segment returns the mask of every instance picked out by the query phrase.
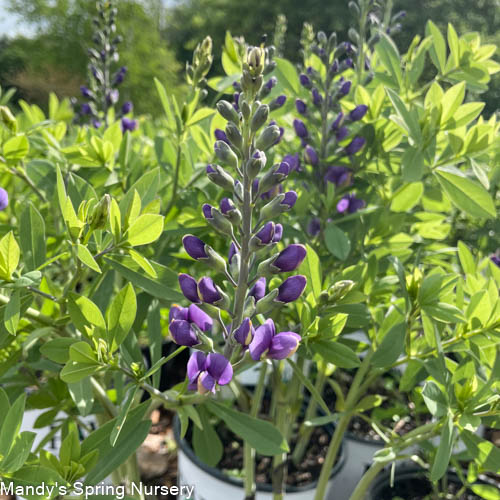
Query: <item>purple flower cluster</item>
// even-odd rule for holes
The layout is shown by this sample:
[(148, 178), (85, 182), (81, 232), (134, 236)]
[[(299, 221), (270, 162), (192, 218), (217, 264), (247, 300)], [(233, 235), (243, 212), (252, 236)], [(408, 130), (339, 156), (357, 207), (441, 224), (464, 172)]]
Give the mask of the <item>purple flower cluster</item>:
[[(280, 140), (282, 132), (274, 121), (268, 121), (269, 113), (285, 104), (285, 96), (278, 96), (265, 105), (261, 103), (277, 83), (275, 76), (266, 81), (262, 78), (268, 66), (266, 50), (258, 47), (249, 50), (241, 82), (235, 83), (235, 102), (219, 101), (217, 108), (221, 116), (227, 120), (226, 128), (215, 130), (215, 153), (220, 164), (207, 165), (207, 177), (227, 193), (217, 207), (207, 203), (203, 204), (201, 211), (207, 223), (230, 241), (227, 260), (197, 236), (188, 234), (183, 237), (182, 243), (187, 256), (206, 265), (217, 273), (214, 277), (204, 276), (199, 279), (184, 273), (179, 275), (180, 289), (191, 305), (186, 308), (174, 305), (170, 311), (169, 330), (174, 343), (196, 348), (188, 362), (189, 388), (203, 393), (215, 392), (218, 386), (229, 383), (233, 375), (232, 365), (245, 357), (258, 362), (265, 357), (278, 360), (291, 356), (299, 346), (301, 338), (296, 332), (277, 332), (273, 321), (269, 318), (259, 325), (254, 324), (256, 315), (265, 315), (298, 299), (306, 288), (306, 278), (301, 275), (287, 276), (278, 286), (268, 289), (268, 280), (271, 276), (295, 271), (306, 257), (306, 247), (299, 244), (283, 244), (283, 225), (274, 220), (283, 213), (290, 210), (297, 202), (297, 192), (291, 191), (283, 192), (282, 183), (292, 171), (300, 170), (300, 155), (287, 155), (282, 162), (268, 166), (266, 152)], [(216, 324), (222, 333), (223, 343), (217, 340)], [(223, 322), (223, 316), (232, 319), (228, 325)], [(224, 289), (228, 286), (235, 288), (229, 294)]]

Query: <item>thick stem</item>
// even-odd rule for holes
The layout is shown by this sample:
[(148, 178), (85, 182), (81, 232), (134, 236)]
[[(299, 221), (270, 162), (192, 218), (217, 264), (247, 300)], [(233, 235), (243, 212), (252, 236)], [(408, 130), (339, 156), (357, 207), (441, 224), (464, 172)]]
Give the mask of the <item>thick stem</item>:
[(349, 500), (364, 500), (367, 492), (370, 486), (373, 481), (382, 470), (386, 464), (385, 462), (374, 462), (364, 475), (362, 477), (354, 491), (351, 495)]
[[(251, 500), (255, 499), (256, 484), (255, 483), (255, 451), (245, 440), (244, 445), (244, 469), (245, 473), (244, 477), (245, 493), (245, 500)], [(267, 368), (267, 363), (265, 360), (261, 365), (259, 377), (253, 398), (250, 414), (253, 417), (257, 417), (261, 405), (265, 387), (266, 374)]]
[[(275, 425), (282, 434), (285, 435), (287, 428), (287, 416), (288, 410), (282, 378), (283, 366), (283, 361), (280, 361), (276, 370), (276, 384), (274, 388), (274, 391), (277, 397), (277, 403)], [(287, 474), (287, 453), (284, 452), (274, 456), (273, 461), (272, 485), (273, 491), (273, 500), (283, 500)]]

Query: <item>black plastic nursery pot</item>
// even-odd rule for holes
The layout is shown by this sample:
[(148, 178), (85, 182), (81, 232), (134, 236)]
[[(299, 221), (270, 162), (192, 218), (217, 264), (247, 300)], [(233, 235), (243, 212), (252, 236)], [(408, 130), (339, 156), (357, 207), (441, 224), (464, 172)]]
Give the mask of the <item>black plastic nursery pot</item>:
[[(197, 500), (214, 500), (240, 498), (244, 498), (244, 488), (243, 481), (227, 474), (218, 468), (209, 466), (200, 460), (196, 455), (188, 440), (180, 438), (180, 421), (176, 415), (174, 421), (174, 434), (178, 447), (178, 485), (189, 484), (195, 486), (193, 497)], [(286, 498), (290, 500), (313, 500), (317, 483), (317, 479), (305, 485), (298, 486), (286, 485)], [(336, 487), (336, 481), (346, 461), (344, 446), (342, 443), (338, 459), (332, 470), (329, 481), (329, 488)], [(273, 495), (271, 484), (257, 483), (257, 500), (271, 500)], [(330, 436), (333, 435), (334, 428), (331, 424), (324, 427)]]
[[(400, 468), (396, 468), (393, 487), (391, 487), (391, 482), (390, 471), (386, 471), (380, 474), (373, 484), (366, 500), (388, 500), (397, 499), (412, 500), (435, 499), (431, 495), (433, 491), (432, 485), (422, 468), (404, 466)], [(457, 474), (453, 471), (449, 471), (444, 479), (452, 490), (451, 493), (455, 493), (461, 488), (462, 484)], [(472, 491), (468, 490), (456, 500), (481, 500), (482, 497), (477, 496)], [(496, 486), (491, 483), (483, 480), (478, 480), (477, 483), (485, 485)]]

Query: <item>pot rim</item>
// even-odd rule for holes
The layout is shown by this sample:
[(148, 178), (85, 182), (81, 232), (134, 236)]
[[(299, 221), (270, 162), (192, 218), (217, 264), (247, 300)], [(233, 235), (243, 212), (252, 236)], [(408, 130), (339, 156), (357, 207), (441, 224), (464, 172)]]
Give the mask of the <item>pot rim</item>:
[[(231, 484), (238, 487), (243, 488), (244, 484), (242, 480), (235, 478), (224, 473), (218, 468), (207, 465), (198, 458), (189, 444), (186, 439), (180, 437), (180, 418), (175, 413), (173, 429), (175, 441), (184, 454), (197, 466), (205, 472), (215, 477), (223, 482)], [(346, 461), (346, 452), (343, 439), (342, 440), (337, 461), (332, 469), (329, 480), (336, 476), (344, 466)], [(302, 492), (315, 489), (318, 483), (319, 478), (308, 484), (300, 486), (286, 485), (286, 493)], [(272, 484), (267, 484), (257, 483), (256, 487), (257, 491), (266, 492), (272, 492)]]

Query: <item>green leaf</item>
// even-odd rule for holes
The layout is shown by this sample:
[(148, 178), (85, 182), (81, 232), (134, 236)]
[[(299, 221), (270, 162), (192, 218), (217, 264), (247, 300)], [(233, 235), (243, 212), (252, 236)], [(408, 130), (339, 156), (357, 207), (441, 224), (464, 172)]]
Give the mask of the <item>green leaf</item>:
[(231, 409), (219, 403), (208, 401), (207, 405), (211, 412), (223, 420), (230, 430), (250, 444), (250, 446), (256, 450), (256, 452), (266, 456), (271, 456), (290, 451), (288, 445), (285, 439), (277, 428), (270, 423), (266, 421), (254, 418), (246, 414)]
[(474, 258), (467, 245), (463, 241), (458, 241), (458, 254), (461, 266), (465, 274), (475, 274), (476, 270), (476, 266)]
[(118, 243), (121, 239), (121, 214), (119, 206), (114, 197), (111, 201), (109, 220), (110, 220), (110, 226), (111, 232), (114, 238), (115, 243)]
[(412, 147), (408, 147), (403, 155), (402, 160), (402, 169), (401, 171), (403, 180), (410, 183), (414, 183), (422, 179), (424, 171), (424, 157), (423, 153), (419, 149)]
[(12, 279), (12, 275), (18, 266), (20, 255), (20, 249), (15, 239), (12, 230), (0, 240), (0, 278), (9, 281)]
[(445, 93), (441, 102), (442, 106), (441, 123), (444, 124), (450, 119), (451, 119), (462, 103), (465, 97), (466, 85), (463, 81), (448, 89)]
[(34, 432), (23, 432), (16, 437), (9, 453), (0, 463), (0, 469), (4, 474), (12, 473), (20, 469), (24, 465), (28, 458), (36, 435)]
[(110, 443), (113, 448), (116, 444), (123, 428), (127, 417), (133, 402), (138, 391), (138, 386), (130, 388), (128, 395), (116, 419), (116, 423), (114, 426), (110, 436)]
[(88, 330), (91, 330), (91, 326), (95, 326), (105, 331), (106, 329), (106, 324), (103, 316), (98, 306), (85, 296), (79, 296), (75, 294), (71, 294), (67, 302), (68, 311), (73, 322), (78, 329), (83, 333), (87, 333)]
[(90, 379), (84, 378), (77, 382), (67, 384), (69, 392), (79, 412), (82, 416), (86, 416), (91, 413), (94, 401), (94, 395), (93, 390)]
[(143, 270), (152, 278), (157, 278), (156, 272), (151, 264), (148, 259), (146, 259), (143, 255), (136, 251), (132, 249), (127, 249), (130, 256), (140, 267)]
[(171, 301), (178, 301), (183, 300), (183, 295), (177, 291), (178, 285), (178, 274), (166, 267), (156, 263), (152, 263), (154, 269), (159, 279), (153, 279), (133, 269), (134, 264), (131, 260), (123, 259), (118, 260), (113, 258), (105, 257), (106, 262), (107, 262), (126, 279), (136, 286), (142, 289), (151, 295), (162, 300)]
[(405, 129), (417, 144), (420, 144), (422, 140), (420, 126), (417, 118), (414, 113), (409, 111), (404, 103), (396, 92), (390, 88), (386, 88), (386, 91), (392, 103), (403, 123)]
[(374, 354), (371, 361), (374, 366), (380, 368), (391, 366), (396, 361), (404, 350), (407, 326), (404, 322), (395, 325), (387, 332), (383, 338), (381, 343)]
[(473, 459), (480, 467), (495, 474), (500, 474), (500, 448), (496, 447), (492, 442), (483, 439), (474, 433), (467, 431), (463, 431), (460, 435), (462, 439)]
[(201, 405), (198, 410), (199, 417), (201, 421), (202, 429), (197, 426), (193, 426), (193, 448), (196, 454), (196, 456), (209, 466), (215, 467), (221, 459), (224, 452), (223, 445), (210, 420), (209, 416), (204, 408)]
[(414, 206), (418, 204), (423, 194), (424, 190), (423, 184), (420, 182), (415, 182), (411, 183), (405, 184), (396, 191), (392, 199), (391, 208), (392, 212), (406, 212), (411, 210)]
[(327, 405), (323, 399), (320, 393), (311, 381), (311, 380), (306, 377), (301, 369), (299, 369), (295, 363), (289, 358), (287, 360), (291, 366), (295, 375), (298, 377), (301, 382), (308, 390), (314, 399), (319, 405), (326, 414), (329, 415), (330, 411)]
[(315, 298), (318, 298), (322, 290), (322, 272), (320, 260), (314, 249), (310, 245), (306, 244), (307, 253), (306, 257), (301, 265), (298, 269), (298, 273), (305, 275), (307, 279), (307, 289), (313, 292)]
[(456, 111), (453, 117), (450, 121), (447, 128), (459, 128), (467, 125), (477, 118), (480, 114), (484, 108), (485, 103), (481, 102), (472, 102), (461, 105)]
[(439, 387), (434, 381), (431, 380), (426, 382), (422, 391), (422, 395), (428, 409), (431, 414), (435, 417), (439, 418), (446, 414), (448, 410), (448, 400), (446, 394), (443, 393)]
[(128, 283), (114, 298), (107, 311), (107, 321), (110, 343), (112, 343), (114, 348), (119, 347), (131, 329), (136, 317), (137, 309), (137, 304), (135, 292), (132, 284)]
[(279, 81), (285, 88), (289, 90), (295, 95), (300, 94), (300, 84), (298, 75), (296, 70), (294, 66), (291, 62), (286, 59), (275, 57), (274, 60), (276, 64), (275, 74)]
[(446, 42), (441, 32), (437, 26), (433, 22), (429, 20), (426, 27), (426, 36), (432, 36), (433, 44), (430, 51), (431, 57), (437, 69), (439, 70), (440, 74), (443, 74), (445, 70), (447, 57), (446, 50)]
[(497, 218), (496, 209), (493, 201), (489, 193), (478, 183), (469, 179), (458, 170), (456, 169), (451, 170), (444, 167), (440, 167), (434, 171), (437, 179), (445, 192), (454, 205), (468, 214), (474, 217), (481, 218)]
[(74, 343), (70, 346), (69, 351), (69, 356), (70, 360), (78, 363), (89, 364), (94, 364), (98, 363), (96, 355), (91, 346), (87, 342), (82, 341)]
[(50, 360), (60, 364), (66, 363), (69, 359), (69, 349), (71, 345), (78, 341), (72, 338), (67, 338), (63, 337), (51, 340), (44, 344), (40, 349), (41, 353)]
[(20, 317), (20, 290), (15, 290), (12, 294), (4, 312), (4, 323), (7, 330), (11, 335), (16, 335), (17, 329), (19, 323)]
[(99, 371), (101, 367), (97, 364), (93, 365), (85, 363), (78, 363), (73, 361), (69, 361), (63, 368), (60, 373), (60, 377), (64, 382), (69, 383), (74, 383), (78, 382), (87, 377), (93, 375)]
[(155, 85), (160, 98), (160, 100), (166, 116), (168, 125), (173, 128), (175, 124), (175, 119), (171, 107), (167, 92), (162, 83), (155, 76), (154, 81)]
[(188, 121), (187, 120), (186, 126), (190, 127), (190, 126), (194, 125), (199, 122), (214, 114), (215, 112), (216, 111), (210, 108), (204, 107), (199, 109), (198, 109)]
[(452, 452), (453, 442), (453, 421), (451, 415), (446, 421), (441, 432), (439, 444), (436, 455), (433, 462), (430, 478), (432, 482), (438, 481), (446, 473)]
[(402, 83), (401, 58), (398, 49), (392, 40), (384, 32), (380, 32), (381, 37), (379, 42), (375, 45), (375, 50), (384, 66), (389, 72), (395, 81), (396, 81), (400, 87)]
[(9, 162), (16, 162), (26, 157), (29, 151), (29, 141), (25, 135), (19, 135), (9, 139), (4, 143), (3, 148), (3, 155), (5, 159)]
[(160, 236), (163, 231), (164, 223), (164, 217), (160, 215), (150, 214), (143, 214), (136, 219), (129, 228), (127, 234), (127, 242), (132, 246), (144, 245), (156, 241)]
[(358, 367), (361, 364), (359, 359), (355, 352), (344, 344), (340, 343), (339, 341), (325, 340), (319, 340), (310, 344), (314, 353), (320, 356), (325, 360), (341, 368), (345, 368), (349, 369)]
[(485, 500), (500, 500), (500, 493), (498, 487), (493, 485), (481, 484), (478, 483), (470, 486), (470, 490), (481, 498)]
[(90, 252), (87, 247), (81, 244), (77, 244), (77, 256), (79, 260), (91, 269), (101, 274), (101, 270), (99, 266)]
[(348, 256), (350, 252), (351, 248), (351, 243), (348, 236), (340, 229), (333, 223), (327, 223), (325, 231), (325, 242), (327, 247), (331, 254), (341, 260), (345, 260)]
[(45, 262), (46, 253), (45, 232), (45, 223), (43, 218), (30, 201), (21, 214), (19, 226), (20, 236), (20, 245), (27, 271), (35, 270)]
[(63, 440), (61, 444), (60, 455), (59, 455), (61, 464), (64, 466), (70, 466), (72, 461), (77, 463), (80, 457), (81, 449), (80, 442), (76, 425), (72, 424), (69, 431), (66, 436)]
[(7, 456), (13, 445), (15, 439), (19, 432), (23, 418), (26, 400), (26, 394), (21, 394), (8, 410), (0, 430), (0, 456)]
[(461, 310), (454, 306), (450, 304), (442, 302), (439, 302), (432, 305), (426, 305), (422, 307), (423, 311), (436, 320), (441, 321), (447, 323), (461, 323), (466, 321)]

